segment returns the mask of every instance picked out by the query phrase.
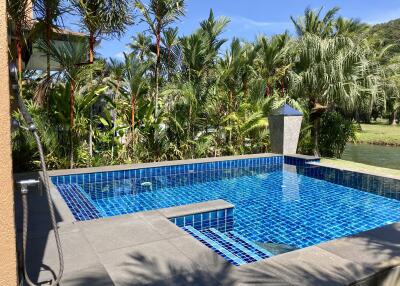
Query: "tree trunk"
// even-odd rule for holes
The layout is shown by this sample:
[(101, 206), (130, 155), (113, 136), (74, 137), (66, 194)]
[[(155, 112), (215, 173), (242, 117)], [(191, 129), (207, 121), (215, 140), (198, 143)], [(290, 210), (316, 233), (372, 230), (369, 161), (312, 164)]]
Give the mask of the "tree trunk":
[[(92, 107), (90, 107), (89, 124), (89, 139), (88, 137), (89, 152), (90, 160), (93, 156), (93, 127), (92, 123), (93, 115), (93, 111)], [(90, 164), (91, 166), (91, 163)]]
[(22, 66), (22, 46), (21, 42), (20, 37), (21, 36), (17, 35), (16, 45), (17, 53), (17, 64), (18, 78), (18, 82), (19, 88), (21, 91), (22, 93), (22, 75), (23, 71)]
[(17, 64), (18, 82), (18, 87), (20, 98), (23, 98), (23, 91), (22, 76), (23, 72), (22, 67), (22, 47), (20, 39), (20, 35), (18, 32), (17, 34), (16, 46), (17, 50)]
[(167, 69), (168, 67), (168, 81), (172, 80), (171, 79), (171, 71), (170, 67), (171, 61), (171, 47), (169, 47), (168, 50), (168, 62), (167, 67), (168, 65)]
[(247, 76), (245, 77), (244, 77), (242, 81), (243, 81), (243, 92), (244, 98), (248, 99), (246, 98), (248, 98), (249, 88), (248, 84), (248, 80)]
[(135, 111), (136, 101), (136, 97), (133, 93), (132, 95), (131, 104), (131, 124), (132, 132), (134, 131), (135, 117)]
[(70, 130), (70, 135), (69, 133), (70, 139), (70, 169), (73, 169), (74, 167), (74, 151), (73, 136), (73, 132), (74, 131)]
[(73, 80), (71, 80), (70, 87), (70, 168), (72, 169), (74, 166), (74, 149), (73, 138), (74, 118), (74, 109), (75, 99), (74, 95), (75, 89), (75, 81)]
[(393, 111), (391, 115), (390, 124), (392, 125), (396, 125), (397, 116), (398, 112), (397, 109)]
[(313, 127), (311, 132), (313, 144), (313, 152), (314, 156), (319, 157), (320, 157), (319, 144), (319, 143), (320, 123), (321, 119), (320, 117), (316, 117), (312, 119)]
[(94, 60), (94, 46), (95, 42), (94, 33), (92, 32), (90, 32), (89, 39), (89, 64), (93, 64)]
[[(89, 134), (88, 143), (89, 153), (90, 161), (93, 156), (93, 129), (92, 122), (93, 114), (93, 110), (92, 106), (90, 106), (90, 110), (89, 127)], [(89, 63), (91, 66), (94, 62), (94, 46), (95, 42), (94, 33), (90, 31), (89, 40)], [(92, 80), (93, 80), (92, 76), (92, 72), (91, 71), (90, 86), (89, 90), (91, 91), (92, 89)]]
[(310, 98), (308, 105), (309, 109), (310, 118), (310, 122), (312, 126), (311, 132), (311, 136), (313, 144), (313, 152), (314, 156), (320, 157), (319, 144), (320, 123), (320, 120), (321, 116), (316, 109), (313, 113), (313, 111), (316, 107), (317, 106), (317, 102), (315, 98)]
[(267, 81), (265, 93), (265, 97), (269, 97), (271, 93), (270, 87), (268, 82)]
[(160, 48), (161, 42), (161, 30), (162, 29), (158, 28), (156, 34), (156, 52), (157, 58), (156, 62), (155, 81), (156, 86), (155, 101), (155, 118), (157, 118), (158, 114), (158, 106), (159, 88), (159, 81), (160, 65), (161, 61), (160, 52), (161, 46)]
[[(47, 6), (46, 4), (46, 33), (45, 38), (46, 36), (46, 41), (47, 47), (49, 47), (51, 39), (51, 16), (51, 12), (48, 4)], [(50, 80), (51, 65), (50, 60), (50, 54), (48, 50), (46, 52), (46, 79), (48, 83)], [(46, 3), (47, 4), (47, 0)]]
[(75, 81), (73, 80), (71, 80), (70, 87), (70, 103), (69, 101), (70, 107), (69, 105), (70, 111), (70, 129), (73, 129), (74, 125), (74, 108), (75, 100), (74, 96), (75, 88)]
[(234, 92), (235, 91), (231, 90), (229, 92), (229, 113), (233, 112), (234, 110), (234, 102), (233, 104), (234, 96)]

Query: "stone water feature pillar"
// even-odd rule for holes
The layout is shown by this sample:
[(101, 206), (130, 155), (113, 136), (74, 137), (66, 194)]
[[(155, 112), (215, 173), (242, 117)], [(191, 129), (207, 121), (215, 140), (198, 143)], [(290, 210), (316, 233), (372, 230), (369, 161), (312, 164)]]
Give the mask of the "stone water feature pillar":
[(299, 111), (286, 104), (285, 105), (273, 111), (268, 118), (269, 122), (269, 128), (271, 145), (273, 153), (283, 154), (287, 155), (292, 154), (296, 154), (303, 114)]

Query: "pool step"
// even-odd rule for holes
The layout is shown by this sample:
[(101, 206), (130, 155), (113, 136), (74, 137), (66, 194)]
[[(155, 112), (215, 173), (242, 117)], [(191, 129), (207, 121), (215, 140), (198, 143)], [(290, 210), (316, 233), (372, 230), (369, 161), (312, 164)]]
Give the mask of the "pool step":
[(233, 231), (223, 233), (216, 229), (212, 228), (202, 230), (198, 230), (191, 226), (187, 226), (183, 228), (189, 233), (208, 247), (212, 249), (231, 263), (237, 266), (261, 260), (272, 256), (271, 253), (237, 233)]
[(233, 264), (238, 266), (242, 265), (247, 263), (232, 253), (222, 245), (214, 240), (203, 234), (203, 231), (199, 231), (195, 229), (195, 228), (191, 226), (186, 226), (188, 227), (183, 228), (197, 239), (220, 255)]
[(239, 234), (233, 231), (232, 231), (228, 233), (228, 236), (232, 238), (236, 241), (246, 245), (248, 249), (252, 249), (251, 250), (259, 255), (260, 255), (261, 259), (264, 259), (272, 256), (275, 254), (273, 254), (266, 249), (265, 249), (261, 247), (257, 244), (251, 241)]

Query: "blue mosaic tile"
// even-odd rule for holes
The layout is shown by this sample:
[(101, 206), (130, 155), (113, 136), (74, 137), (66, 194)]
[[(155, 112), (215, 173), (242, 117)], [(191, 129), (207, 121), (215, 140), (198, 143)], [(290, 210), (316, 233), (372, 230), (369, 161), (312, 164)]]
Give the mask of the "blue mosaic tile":
[(57, 187), (63, 198), (66, 202), (68, 207), (71, 209), (72, 213), (77, 220), (88, 220), (102, 217), (102, 215), (93, 204), (89, 198), (84, 194), (86, 193), (82, 191), (80, 186), (75, 184), (61, 184), (57, 186)]
[(183, 216), (170, 218), (170, 221), (180, 227), (185, 227), (189, 226), (193, 227), (198, 230), (202, 230), (211, 228), (211, 227), (215, 228), (220, 231), (231, 231), (233, 228), (233, 208), (229, 208), (223, 210), (200, 213)]
[(298, 167), (297, 172), (302, 175), (326, 181), (343, 186), (361, 190), (394, 199), (400, 200), (400, 180), (361, 173), (353, 172), (344, 170), (340, 170), (323, 166), (310, 166), (308, 167)]
[(272, 157), (265, 157), (223, 161), (204, 163), (200, 163), (181, 165), (156, 167), (150, 168), (129, 170), (106, 172), (86, 174), (77, 174), (51, 177), (55, 184), (60, 183), (79, 183), (83, 182), (86, 176), (86, 181), (93, 182), (97, 182), (112, 181), (118, 179), (128, 179), (134, 177), (142, 178), (160, 176), (182, 174), (210, 170), (217, 170), (238, 168), (262, 166), (273, 164), (282, 164), (284, 159), (283, 156), (276, 156)]
[(313, 162), (319, 162), (320, 160), (321, 159), (313, 158), (308, 159), (300, 158), (295, 156), (285, 155), (284, 158), (284, 163), (286, 164), (300, 166), (304, 166), (308, 163)]
[[(171, 222), (176, 224), (231, 263), (236, 266), (261, 260), (273, 255), (237, 233), (233, 231), (233, 224), (234, 220), (233, 215), (233, 208), (229, 208), (222, 210), (195, 214), (178, 217), (170, 218)], [(179, 220), (184, 220), (185, 222), (184, 226), (178, 223)]]
[[(224, 214), (215, 212), (194, 215), (190, 218), (176, 218), (172, 221), (180, 227), (191, 227), (199, 231), (214, 229), (224, 234), (230, 239), (244, 247), (246, 243), (241, 241), (239, 236), (252, 243), (265, 244), (283, 244), (295, 248), (301, 248), (364, 231), (394, 222), (400, 221), (400, 181), (392, 179), (323, 167), (309, 165), (307, 160), (285, 156), (270, 157), (177, 166), (87, 174), (60, 176), (51, 178), (77, 220), (83, 220), (118, 215), (220, 199), (231, 202), (235, 207), (233, 220), (233, 210), (226, 210)], [(226, 244), (228, 250), (238, 249), (231, 245)], [(229, 232), (234, 232), (238, 235), (231, 238)], [(248, 259), (243, 254), (241, 258), (245, 263)], [(261, 257), (255, 248), (251, 250)], [(289, 168), (285, 168), (284, 163), (289, 163)], [(213, 234), (204, 232), (204, 236)], [(216, 252), (222, 252), (219, 247)]]

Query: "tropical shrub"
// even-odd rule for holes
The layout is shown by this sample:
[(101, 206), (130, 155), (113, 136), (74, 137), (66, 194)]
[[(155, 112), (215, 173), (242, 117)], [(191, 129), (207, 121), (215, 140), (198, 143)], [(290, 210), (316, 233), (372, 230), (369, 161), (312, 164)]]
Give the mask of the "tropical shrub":
[(335, 111), (329, 111), (324, 114), (321, 119), (321, 129), (319, 141), (322, 156), (340, 158), (344, 151), (345, 147), (348, 142), (356, 140), (357, 125), (351, 121), (344, 118), (339, 112)]
[[(267, 118), (271, 111), (286, 103), (303, 112), (304, 116), (298, 149), (300, 153), (340, 157), (347, 141), (355, 138), (353, 121), (368, 120), (373, 116), (399, 116), (399, 60), (387, 53), (390, 49), (371, 38), (368, 26), (357, 21), (337, 16), (338, 8), (333, 8), (323, 15), (321, 10), (306, 9), (304, 17), (292, 20), (298, 34), (297, 39), (285, 33), (268, 37), (261, 34), (254, 42), (245, 42), (237, 38), (225, 39), (223, 33), (230, 21), (225, 17), (216, 18), (212, 10), (207, 18), (199, 23), (199, 28), (189, 35), (182, 35), (175, 25), (185, 14), (185, 0), (117, 1), (74, 1), (72, 6), (89, 38), (66, 37), (65, 41), (54, 44), (49, 33), (70, 9), (57, 10), (58, 0), (52, 8), (54, 19), (47, 18), (42, 12), (37, 31), (46, 31), (44, 40), (39, 33), (33, 33), (28, 40), (45, 54), (47, 63), (46, 71), (25, 71), (18, 65), (20, 89), (38, 128), (50, 168), (82, 167), (265, 152), (270, 150)], [(102, 59), (95, 53), (96, 43), (103, 37), (120, 37), (132, 22), (132, 9), (147, 29), (133, 35), (133, 39), (122, 59)], [(25, 130), (15, 129), (13, 135), (15, 170), (33, 169), (37, 166), (37, 154), (31, 137)], [(16, 26), (26, 19), (24, 1), (7, 0), (10, 19)], [(17, 29), (13, 38), (19, 49), (24, 41), (24, 33)], [(21, 50), (12, 57), (18, 64), (22, 59)], [(57, 70), (50, 72), (51, 64), (57, 64)], [(34, 1), (34, 6), (47, 1)], [(20, 118), (18, 112), (14, 112), (14, 118)]]

